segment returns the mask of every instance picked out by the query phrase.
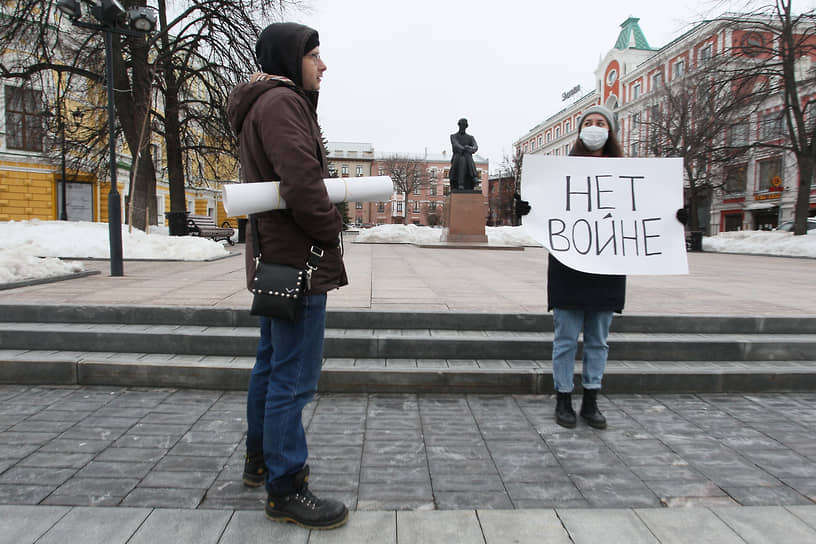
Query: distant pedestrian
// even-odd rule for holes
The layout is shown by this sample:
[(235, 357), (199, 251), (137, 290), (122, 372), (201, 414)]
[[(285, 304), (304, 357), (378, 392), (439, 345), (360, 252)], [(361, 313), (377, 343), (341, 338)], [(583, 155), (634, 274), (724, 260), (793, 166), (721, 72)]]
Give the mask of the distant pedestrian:
[[(314, 396), (322, 367), (327, 291), (348, 284), (339, 242), (344, 220), (328, 196), (323, 179), (329, 176), (316, 110), (318, 92), (326, 65), (320, 57), (318, 31), (298, 24), (280, 23), (267, 26), (256, 43), (256, 57), (264, 74), (256, 74), (249, 83), (239, 84), (230, 95), (228, 110), (231, 125), (239, 140), (240, 161), (244, 182), (280, 181), (279, 191), (288, 208), (256, 214), (258, 230), (248, 229), (246, 246), (250, 248), (257, 236), (264, 261), (303, 268), (313, 244), (324, 250), (298, 321), (261, 317), (258, 350), (249, 385), (247, 407), (248, 428), (243, 482), (250, 487), (265, 485), (268, 496), (264, 512), (270, 519), (295, 523), (311, 529), (330, 529), (346, 523), (349, 510), (338, 500), (317, 498), (308, 488), (307, 441), (302, 423), (302, 409)], [(247, 251), (247, 280), (249, 286), (256, 270), (252, 251)]]
[[(554, 334), (552, 355), (554, 383), (557, 397), (555, 412), (556, 423), (567, 428), (575, 428), (577, 421), (571, 397), (574, 386), (574, 368), (579, 336), (583, 330), (583, 354), (582, 375), (583, 397), (579, 414), (589, 426), (600, 429), (608, 427), (606, 419), (599, 409), (597, 401), (607, 360), (608, 350), (607, 339), (614, 313), (622, 313), (625, 301), (626, 277), (622, 275), (611, 275), (587, 273), (575, 270), (563, 264), (550, 253), (548, 264), (548, 309), (553, 310)], [(579, 134), (570, 152), (570, 156), (599, 157), (622, 157), (623, 153), (617, 138), (618, 122), (613, 112), (605, 106), (596, 105), (583, 112), (578, 123)], [(676, 217), (685, 224), (685, 211), (680, 209)]]

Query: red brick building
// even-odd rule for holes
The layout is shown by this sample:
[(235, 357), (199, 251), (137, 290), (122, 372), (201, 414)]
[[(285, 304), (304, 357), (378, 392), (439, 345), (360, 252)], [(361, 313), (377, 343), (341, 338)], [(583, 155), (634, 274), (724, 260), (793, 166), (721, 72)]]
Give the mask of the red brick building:
[[(390, 200), (381, 202), (348, 202), (348, 215), (352, 222), (361, 226), (372, 226), (386, 224), (413, 224), (427, 226), (441, 225), (445, 198), (449, 192), (450, 153), (414, 155), (406, 153), (375, 153), (371, 144), (352, 144), (341, 142), (329, 142), (329, 168), (341, 177), (371, 175), (391, 175), (392, 169), (398, 166), (411, 170), (410, 190), (407, 195), (396, 189)], [(476, 188), (481, 190), (487, 203), (489, 161), (475, 154), (474, 159), (481, 184)], [(357, 154), (349, 156), (352, 151)]]

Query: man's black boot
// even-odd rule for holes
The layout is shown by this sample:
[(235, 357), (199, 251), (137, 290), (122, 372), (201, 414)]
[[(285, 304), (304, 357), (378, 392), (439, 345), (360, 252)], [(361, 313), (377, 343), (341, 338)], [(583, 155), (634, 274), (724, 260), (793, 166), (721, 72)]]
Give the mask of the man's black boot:
[(294, 477), (295, 490), (286, 496), (268, 496), (265, 512), (267, 517), (273, 521), (291, 522), (308, 529), (332, 529), (342, 525), (348, 520), (348, 508), (339, 501), (331, 499), (319, 499), (309, 491), (308, 485), (309, 468), (307, 464)]
[(258, 487), (264, 484), (265, 479), (267, 472), (262, 452), (246, 452), (243, 476), (243, 482), (245, 486), (252, 487)]
[(569, 428), (575, 428), (577, 423), (576, 414), (572, 406), (571, 393), (567, 393), (557, 392), (557, 402), (555, 411), (556, 421), (559, 425)]
[(607, 421), (598, 408), (597, 403), (597, 389), (584, 389), (582, 404), (580, 411), (581, 416), (589, 426), (599, 429), (605, 429), (607, 426)]

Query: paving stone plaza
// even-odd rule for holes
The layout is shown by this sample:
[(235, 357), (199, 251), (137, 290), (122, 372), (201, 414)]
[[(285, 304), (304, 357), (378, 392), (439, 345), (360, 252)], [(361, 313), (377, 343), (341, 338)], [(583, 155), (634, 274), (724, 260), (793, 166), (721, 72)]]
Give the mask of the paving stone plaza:
[[(344, 500), (352, 511), (348, 525), (333, 532), (310, 531), (267, 521), (262, 514), (264, 493), (241, 485), (246, 398), (240, 389), (118, 384), (62, 383), (10, 383), (0, 384), (0, 542), (437, 542), (816, 542), (816, 389), (776, 390), (742, 379), (749, 391), (689, 391), (685, 381), (682, 391), (608, 393), (599, 400), (610, 427), (602, 432), (580, 423), (576, 429), (563, 429), (553, 422), (553, 395), (470, 391), (321, 392), (305, 411), (314, 493)], [(533, 248), (517, 251), (423, 249), (408, 245), (345, 244), (351, 285), (329, 296), (329, 310), (546, 313), (546, 252)], [(682, 277), (630, 277), (626, 315), (745, 316), (813, 319), (813, 260), (690, 253), (691, 275)], [(101, 305), (242, 308), (250, 299), (243, 289), (243, 259), (238, 256), (207, 263), (125, 262), (125, 278), (108, 278), (104, 261), (88, 263), (103, 273), (75, 280), (0, 291), (0, 305)], [(73, 360), (78, 353), (32, 345), (29, 350), (0, 348), (1, 365), (45, 359)], [(131, 369), (165, 366), (205, 365), (196, 357), (141, 358), (132, 353)], [(795, 374), (805, 379), (816, 370), (816, 354), (795, 358)], [(804, 331), (788, 341), (810, 351), (813, 333)], [(442, 273), (450, 269), (469, 270), (468, 278)], [(756, 286), (774, 277), (772, 294)], [(3, 323), (8, 339), (20, 323)], [(43, 321), (36, 325), (47, 333), (53, 326)], [(105, 345), (98, 351), (118, 352), (117, 346)], [(390, 368), (388, 358), (371, 372)], [(411, 367), (403, 358), (392, 366)]]

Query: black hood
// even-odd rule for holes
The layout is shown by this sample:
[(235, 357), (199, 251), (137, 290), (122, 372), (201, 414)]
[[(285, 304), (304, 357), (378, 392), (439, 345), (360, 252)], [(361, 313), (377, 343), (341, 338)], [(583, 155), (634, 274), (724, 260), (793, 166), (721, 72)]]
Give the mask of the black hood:
[(262, 71), (268, 74), (285, 76), (295, 83), (297, 87), (302, 88), (303, 84), (302, 75), (302, 59), (307, 52), (305, 48), (308, 43), (318, 43), (318, 34), (316, 30), (296, 23), (276, 23), (268, 26), (262, 31), (256, 44), (256, 53), (257, 61)]

